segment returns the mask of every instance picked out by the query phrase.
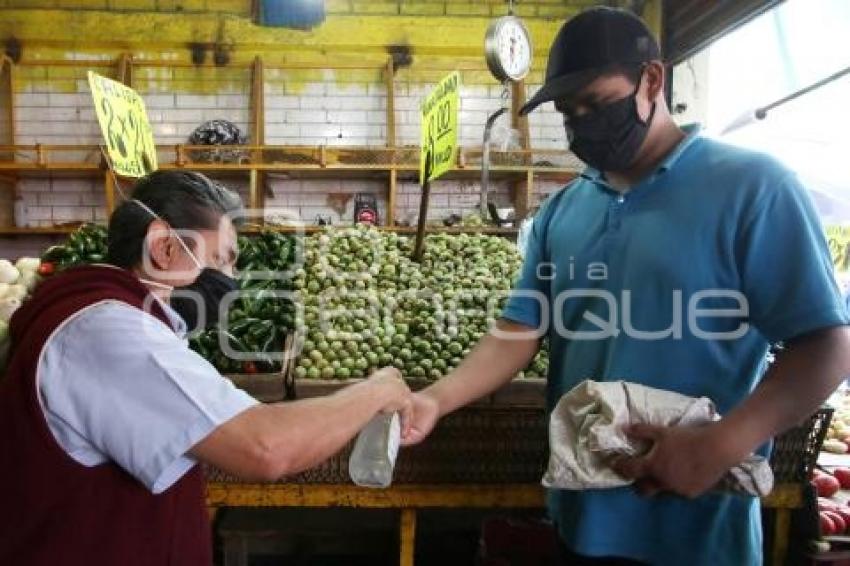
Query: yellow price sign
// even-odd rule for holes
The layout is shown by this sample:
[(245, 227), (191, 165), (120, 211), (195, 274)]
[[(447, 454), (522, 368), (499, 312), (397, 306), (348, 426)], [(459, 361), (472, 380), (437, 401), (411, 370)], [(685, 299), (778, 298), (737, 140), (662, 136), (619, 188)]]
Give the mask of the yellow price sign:
[(157, 169), (156, 151), (151, 127), (147, 117), (144, 103), (141, 97), (132, 89), (123, 84), (89, 71), (88, 78), (94, 102), (95, 109), (113, 169), (118, 174), (130, 177), (141, 177)]
[(422, 135), (420, 165), (420, 182), (436, 179), (454, 166), (457, 158), (457, 148), (460, 75), (454, 72), (442, 79), (421, 105), (421, 129)]
[(834, 267), (839, 272), (846, 272), (850, 266), (850, 254), (848, 254), (850, 246), (850, 226), (833, 225), (825, 227), (827, 240)]

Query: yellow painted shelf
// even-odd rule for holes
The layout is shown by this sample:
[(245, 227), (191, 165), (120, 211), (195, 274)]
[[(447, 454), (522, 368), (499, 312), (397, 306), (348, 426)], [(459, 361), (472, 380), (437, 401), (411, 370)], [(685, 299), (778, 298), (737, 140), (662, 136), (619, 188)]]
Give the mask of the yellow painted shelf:
[[(264, 199), (263, 177), (300, 179), (311, 178), (359, 179), (382, 179), (388, 181), (387, 198), (388, 205), (387, 224), (394, 224), (399, 182), (418, 182), (419, 147), (388, 147), (269, 146), (192, 146), (178, 145), (157, 146), (159, 167), (163, 170), (190, 170), (225, 176), (244, 176), (249, 183), (248, 207), (262, 210)], [(0, 181), (7, 181), (0, 184), (14, 190), (18, 179), (48, 176), (55, 177), (99, 177), (103, 179), (107, 214), (114, 210), (119, 195), (112, 175), (107, 171), (98, 145), (0, 145)], [(529, 209), (534, 184), (541, 180), (566, 183), (577, 175), (582, 165), (568, 151), (552, 150), (517, 150), (491, 153), (490, 177), (494, 181), (509, 181), (522, 188), (515, 191), (515, 206), (521, 218)], [(459, 148), (457, 165), (442, 178), (446, 180), (477, 179), (481, 174), (481, 150)], [(429, 225), (428, 232), (477, 233), (513, 235), (517, 230), (490, 226), (451, 228)], [(65, 234), (74, 228), (58, 227), (30, 229), (0, 228), (0, 235)], [(389, 226), (388, 229), (411, 234), (415, 228)], [(280, 231), (299, 232), (296, 227), (280, 227)], [(304, 231), (316, 230), (316, 226), (308, 226)]]
[[(253, 172), (285, 173), (295, 176), (317, 174), (347, 177), (354, 177), (392, 172), (419, 174), (419, 147), (337, 147), (315, 146), (206, 146), (170, 145), (157, 147), (159, 168), (165, 170), (183, 169), (218, 173), (235, 172)], [(105, 171), (97, 145), (0, 145), (0, 171), (11, 173), (86, 173), (101, 176)], [(556, 150), (518, 150), (492, 153), (491, 175), (495, 178), (532, 174), (556, 179), (574, 177), (582, 167), (569, 152)], [(446, 178), (476, 176), (481, 174), (481, 150), (460, 148), (457, 166), (447, 173)], [(217, 161), (222, 156), (235, 155), (233, 162)], [(68, 151), (83, 156), (78, 160), (68, 159)]]

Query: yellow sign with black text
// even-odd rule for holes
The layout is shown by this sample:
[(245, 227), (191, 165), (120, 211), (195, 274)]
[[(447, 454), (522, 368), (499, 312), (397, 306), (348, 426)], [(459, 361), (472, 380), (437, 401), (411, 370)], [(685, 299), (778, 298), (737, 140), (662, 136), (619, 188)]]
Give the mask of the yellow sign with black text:
[(123, 84), (89, 71), (88, 77), (96, 112), (113, 170), (119, 175), (136, 178), (141, 177), (157, 169), (156, 150), (151, 127), (147, 117), (144, 103), (141, 97), (132, 89)]
[(458, 72), (453, 72), (441, 80), (421, 105), (421, 133), (420, 182), (437, 178), (455, 166), (457, 159), (457, 149), (460, 76)]
[(850, 226), (833, 225), (825, 227), (828, 244), (834, 267), (837, 272), (847, 272), (850, 267), (850, 254), (848, 254), (850, 246)]

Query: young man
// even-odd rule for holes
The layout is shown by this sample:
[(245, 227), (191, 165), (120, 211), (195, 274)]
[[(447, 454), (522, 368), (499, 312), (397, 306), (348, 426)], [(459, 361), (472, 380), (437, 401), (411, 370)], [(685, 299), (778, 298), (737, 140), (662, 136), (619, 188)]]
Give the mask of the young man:
[[(565, 564), (624, 564), (736, 566), (761, 564), (760, 506), (757, 499), (708, 492), (729, 469), (778, 434), (809, 416), (850, 371), (850, 339), (845, 308), (832, 279), (830, 259), (817, 217), (796, 177), (770, 158), (701, 137), (695, 128), (681, 129), (672, 121), (664, 97), (665, 71), (656, 42), (642, 21), (623, 11), (602, 8), (585, 11), (564, 25), (551, 48), (545, 84), (524, 110), (552, 100), (563, 114), (572, 150), (589, 165), (580, 178), (549, 200), (536, 216), (521, 277), (496, 329), (486, 336), (452, 374), (414, 397), (416, 416), (408, 443), (422, 441), (442, 416), (502, 386), (527, 365), (539, 348), (538, 328), (550, 338), (549, 408), (581, 380), (625, 380), (714, 400), (725, 419), (700, 428), (635, 426), (630, 433), (654, 443), (648, 455), (614, 464), (622, 476), (636, 480), (635, 488), (549, 492), (548, 504), (564, 546)], [(769, 343), (784, 341), (787, 349), (766, 373), (764, 360)]]
[[(189, 172), (157, 172), (139, 182), (131, 199), (120, 205), (109, 220), (109, 264), (71, 269), (44, 282), (11, 320), (12, 351), (6, 373), (0, 384), (0, 472), (6, 509), (0, 516), (0, 564), (158, 566), (162, 565), (209, 566), (212, 562), (211, 529), (206, 515), (204, 480), (198, 463), (205, 462), (246, 480), (273, 481), (315, 465), (339, 451), (376, 413), (402, 411), (404, 421), (409, 420), (410, 393), (395, 369), (378, 370), (370, 379), (328, 397), (288, 403), (262, 405), (235, 387), (186, 344), (186, 319), (217, 315), (222, 297), (237, 287), (231, 278), (236, 258), (236, 235), (232, 219), (240, 217), (240, 197), (198, 174)], [(201, 304), (175, 300), (175, 288)]]

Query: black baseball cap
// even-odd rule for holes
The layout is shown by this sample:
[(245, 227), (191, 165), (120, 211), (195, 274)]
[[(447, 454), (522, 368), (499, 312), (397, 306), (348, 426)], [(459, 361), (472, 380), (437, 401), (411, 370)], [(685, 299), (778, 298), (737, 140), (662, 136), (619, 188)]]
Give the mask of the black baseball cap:
[(651, 31), (642, 20), (627, 10), (603, 7), (589, 9), (570, 19), (560, 29), (550, 49), (544, 86), (520, 109), (520, 114), (524, 115), (543, 103), (564, 97), (590, 82), (612, 67), (619, 65), (636, 65), (661, 58), (660, 49)]

